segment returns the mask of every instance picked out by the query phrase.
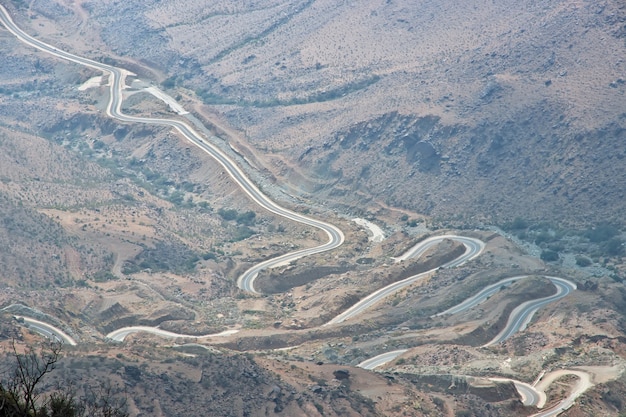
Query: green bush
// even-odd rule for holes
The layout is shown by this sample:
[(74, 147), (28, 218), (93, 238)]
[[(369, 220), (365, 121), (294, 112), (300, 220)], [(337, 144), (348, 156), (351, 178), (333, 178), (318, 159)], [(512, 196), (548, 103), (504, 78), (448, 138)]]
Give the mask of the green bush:
[(105, 282), (118, 279), (114, 274), (109, 271), (106, 271), (102, 270), (104, 271), (99, 271), (94, 274), (91, 278), (93, 281), (98, 282)]
[(97, 150), (98, 150), (102, 149), (106, 147), (106, 144), (103, 142), (99, 140), (95, 140), (93, 144), (93, 148)]
[(555, 237), (553, 236), (548, 232), (545, 232), (545, 231), (538, 234), (535, 239), (535, 244), (540, 245), (543, 243), (549, 243), (554, 241)]
[(174, 88), (176, 85), (176, 77), (174, 76), (168, 78), (161, 83), (162, 86), (167, 89), (170, 88)]
[(592, 264), (592, 263), (591, 259), (581, 255), (577, 255), (575, 259), (576, 259), (576, 264), (581, 267), (586, 267)]
[(543, 261), (548, 262), (553, 262), (559, 260), (559, 253), (551, 250), (545, 250), (541, 253), (540, 257)]
[(198, 203), (198, 206), (202, 212), (208, 212), (212, 211), (212, 209), (209, 203), (205, 201), (202, 201)]
[(178, 206), (182, 204), (184, 200), (184, 193), (180, 191), (174, 191), (170, 196), (168, 199), (170, 202)]
[(591, 242), (597, 243), (607, 241), (615, 236), (619, 233), (619, 229), (611, 224), (605, 223), (601, 223), (595, 227), (587, 230), (584, 234)]
[(208, 252), (204, 254), (203, 253), (202, 258), (205, 260), (215, 260), (217, 259), (217, 255), (215, 253), (211, 252)]
[(528, 222), (520, 217), (516, 217), (510, 225), (510, 229), (513, 230), (519, 230), (528, 228)]
[(246, 211), (248, 212), (242, 213), (237, 215), (236, 220), (237, 223), (249, 226), (254, 225), (255, 221), (256, 214), (255, 213), (251, 211)]
[(200, 258), (197, 254), (180, 242), (157, 242), (154, 248), (146, 248), (134, 258), (125, 262), (122, 271), (126, 275), (132, 274), (144, 270), (150, 270), (153, 272), (163, 272), (167, 271), (179, 274), (188, 273), (192, 272)]
[(219, 208), (218, 213), (224, 220), (228, 221), (235, 220), (238, 216), (238, 214), (237, 210), (233, 209), (229, 209)]
[(244, 240), (254, 235), (255, 233), (254, 231), (247, 226), (244, 225), (237, 228), (236, 233), (233, 239), (233, 241), (239, 241)]
[(624, 253), (624, 243), (621, 239), (617, 237), (613, 237), (606, 242), (603, 246), (603, 248), (608, 255), (613, 256), (618, 256)]

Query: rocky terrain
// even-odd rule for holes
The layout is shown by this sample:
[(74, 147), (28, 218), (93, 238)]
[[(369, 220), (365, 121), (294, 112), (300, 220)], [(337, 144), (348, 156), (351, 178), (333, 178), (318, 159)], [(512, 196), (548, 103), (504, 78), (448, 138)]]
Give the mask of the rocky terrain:
[(268, 169), (301, 193), (314, 193), (347, 205), (384, 203), (436, 216), (463, 216), (472, 221), (503, 222), (518, 216), (580, 226), (604, 220), (620, 221), (624, 213), (623, 143), (624, 139), (624, 23), (626, 12), (619, 1), (573, 3), (562, 1), (548, 5), (530, 2), (471, 2), (459, 7), (455, 2), (419, 3), (372, 1), (358, 5), (326, 1), (229, 5), (217, 2), (207, 5), (190, 0), (175, 6), (160, 2), (136, 5), (110, 1), (85, 3), (90, 15), (89, 24), (98, 28), (103, 43), (115, 54), (144, 61), (164, 73), (164, 86), (203, 99), (217, 116), (240, 131), (240, 138), (253, 152), (260, 151)]
[[(593, 385), (564, 416), (624, 415), (626, 388), (626, 309), (624, 243), (626, 127), (624, 67), (626, 7), (618, 1), (588, 2), (411, 2), (400, 0), (355, 2), (311, 1), (221, 2), (3, 1), (23, 30), (62, 49), (132, 70), (121, 110), (130, 115), (178, 118), (169, 106), (140, 88), (156, 84), (189, 110), (208, 138), (239, 163), (263, 191), (284, 206), (340, 226), (346, 242), (336, 250), (303, 258), (258, 274), (259, 297), (237, 289), (236, 280), (249, 266), (293, 250), (312, 247), (326, 241), (324, 234), (257, 208), (213, 160), (170, 128), (117, 122), (105, 115), (108, 77), (25, 46), (0, 28), (0, 294), (0, 344), (34, 345), (43, 338), (15, 314), (45, 321), (77, 339), (77, 347), (66, 346), (56, 379), (103, 379), (125, 387), (130, 415), (275, 415), (494, 416), (531, 415), (539, 409), (523, 406), (513, 383), (489, 378), (509, 378), (531, 384), (543, 372), (577, 369), (588, 373)], [(396, 263), (397, 257), (430, 235), (461, 234), (486, 242), (483, 254), (458, 268), (441, 268), (340, 325), (322, 325), (372, 292), (455, 259), (465, 248), (449, 238), (417, 258)], [(500, 344), (484, 347), (502, 328), (515, 306), (556, 292), (544, 275), (567, 277), (579, 290), (537, 311), (525, 330)], [(488, 286), (511, 276), (529, 276), (500, 289), (481, 304), (459, 315), (435, 316)], [(115, 344), (106, 335), (125, 326), (154, 326), (188, 336), (170, 340), (143, 333), (132, 334)], [(557, 405), (577, 383), (570, 374), (547, 389), (547, 406)], [(374, 372), (356, 367), (365, 360), (396, 349), (404, 352)], [(353, 217), (362, 217), (381, 227), (385, 239), (377, 240)], [(234, 332), (224, 337), (200, 337), (226, 330)]]

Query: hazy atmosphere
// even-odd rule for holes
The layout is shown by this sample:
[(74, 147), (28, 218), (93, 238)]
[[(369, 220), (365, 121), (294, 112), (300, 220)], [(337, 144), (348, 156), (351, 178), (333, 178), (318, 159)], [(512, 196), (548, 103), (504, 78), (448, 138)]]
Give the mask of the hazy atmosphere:
[(0, 350), (0, 416), (423, 416), (626, 417), (626, 4), (620, 1), (450, 1), (368, 0), (353, 2), (326, 0), (240, 1), (0, 0)]

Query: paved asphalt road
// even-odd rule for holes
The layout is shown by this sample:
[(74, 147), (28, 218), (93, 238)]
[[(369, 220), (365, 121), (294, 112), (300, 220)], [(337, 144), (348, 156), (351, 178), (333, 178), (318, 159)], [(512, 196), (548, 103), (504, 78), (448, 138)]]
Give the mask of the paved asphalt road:
[[(420, 242), (396, 260), (400, 261), (420, 256), (430, 248), (438, 244), (447, 239), (458, 241), (464, 244), (466, 249), (464, 253), (454, 260), (449, 262), (441, 267), (451, 267), (458, 266), (478, 256), (484, 248), (484, 243), (477, 239), (470, 238), (452, 235), (433, 236), (421, 242)], [(341, 323), (359, 314), (393, 293), (426, 277), (431, 273), (439, 268), (438, 267), (391, 284), (378, 290), (364, 298), (348, 309), (322, 326), (327, 326)]]
[(185, 122), (173, 119), (162, 119), (130, 116), (122, 113), (121, 108), (123, 97), (122, 91), (125, 87), (125, 77), (131, 73), (125, 70), (91, 60), (68, 53), (31, 37), (15, 25), (4, 7), (0, 6), (0, 20), (4, 26), (24, 43), (63, 59), (106, 72), (110, 74), (110, 98), (107, 108), (107, 114), (116, 119), (126, 122), (159, 125), (172, 127), (182, 134), (185, 138), (215, 159), (250, 198), (261, 207), (279, 216), (323, 230), (328, 235), (328, 241), (316, 247), (297, 251), (257, 264), (244, 273), (238, 280), (238, 286), (245, 291), (256, 293), (253, 284), (259, 271), (306, 256), (330, 250), (340, 246), (344, 240), (344, 236), (341, 230), (335, 226), (294, 212), (278, 205), (260, 191), (256, 185), (250, 180), (231, 158), (214, 145), (204, 140), (201, 135)]
[[(568, 395), (556, 405), (544, 411), (534, 414), (528, 417), (553, 417), (557, 416), (566, 410), (570, 408), (581, 395), (594, 385), (591, 376), (588, 372), (581, 370), (575, 370), (561, 369), (549, 373), (544, 376), (543, 379), (536, 384), (537, 389), (541, 392), (545, 392), (545, 390), (559, 378), (566, 375), (572, 375), (577, 376), (578, 380)], [(544, 401), (537, 406), (542, 407), (545, 405), (545, 393), (544, 396)]]
[(478, 256), (483, 251), (485, 244), (480, 240), (472, 238), (453, 235), (441, 235), (439, 236), (432, 236), (418, 243), (408, 250), (403, 254), (395, 259), (397, 262), (406, 260), (412, 258), (417, 258), (434, 245), (439, 243), (445, 239), (450, 239), (462, 243), (466, 248), (466, 252), (460, 257), (440, 267), (449, 267), (458, 266)]
[[(524, 329), (530, 321), (537, 310), (545, 305), (558, 300), (564, 297), (577, 288), (574, 283), (565, 279), (557, 277), (545, 276), (545, 278), (550, 280), (557, 288), (557, 292), (551, 296), (525, 302), (513, 310), (505, 327), (495, 338), (484, 346), (488, 346), (502, 342), (509, 338), (514, 334)], [(430, 317), (457, 314), (472, 308), (499, 291), (503, 286), (507, 286), (516, 281), (530, 277), (530, 275), (524, 275), (507, 278), (486, 287), (473, 296), (465, 300), (459, 304)]]
[(403, 350), (390, 351), (366, 360), (358, 364), (357, 367), (364, 368), (362, 369), (372, 370), (389, 362), (393, 360), (407, 351), (409, 349), (401, 349)]
[(562, 278), (557, 277), (545, 276), (557, 287), (557, 292), (550, 296), (525, 302), (521, 304), (512, 311), (506, 325), (503, 329), (496, 337), (482, 347), (494, 345), (506, 340), (519, 331), (524, 330), (537, 310), (550, 303), (558, 300), (564, 297), (577, 288), (576, 284)]
[(125, 338), (127, 336), (134, 333), (143, 332), (149, 333), (168, 338), (191, 338), (198, 339), (202, 338), (221, 337), (229, 336), (238, 332), (237, 330), (227, 330), (216, 334), (200, 335), (192, 335), (180, 334), (159, 329), (155, 327), (143, 326), (132, 326), (118, 329), (106, 335), (105, 337), (118, 342), (122, 342)]
[(494, 284), (489, 285), (473, 296), (465, 300), (459, 304), (444, 311), (436, 314), (430, 317), (456, 314), (470, 309), (484, 301), (494, 294), (498, 292), (503, 286), (507, 286), (513, 282), (528, 277), (526, 276), (517, 276), (504, 279)]
[(540, 400), (540, 393), (538, 393), (536, 389), (528, 384), (519, 382), (515, 380), (514, 385), (522, 397), (522, 401), (523, 405), (528, 406), (535, 406)]
[(28, 328), (44, 336), (53, 341), (71, 345), (76, 346), (77, 344), (73, 338), (61, 330), (47, 323), (34, 319), (28, 317), (20, 316), (15, 316), (17, 320), (23, 319), (24, 323), (28, 326)]
[[(314, 248), (300, 250), (257, 264), (245, 272), (238, 280), (238, 286), (245, 291), (257, 293), (254, 287), (254, 281), (260, 270), (288, 262), (309, 255), (333, 249), (341, 245), (344, 239), (343, 233), (334, 225), (307, 217), (284, 208), (275, 203), (262, 193), (230, 158), (218, 148), (205, 140), (189, 125), (179, 120), (146, 118), (125, 115), (120, 111), (123, 98), (122, 92), (125, 87), (125, 78), (130, 72), (65, 52), (29, 36), (15, 25), (5, 8), (0, 5), (0, 20), (6, 28), (23, 42), (31, 46), (66, 60), (110, 73), (110, 99), (107, 109), (107, 114), (121, 121), (169, 126), (177, 130), (188, 140), (214, 158), (253, 201), (263, 208), (277, 215), (323, 230), (328, 236), (328, 242)], [(544, 305), (563, 297), (576, 287), (573, 283), (560, 278), (548, 277), (557, 287), (557, 294), (552, 296), (524, 303), (513, 311), (505, 328), (500, 334), (485, 346), (499, 343), (525, 327), (535, 312)], [(441, 236), (428, 239), (422, 242), (400, 257), (399, 261), (420, 255), (432, 245), (445, 238), (453, 239), (462, 242), (466, 247), (466, 252), (460, 257), (442, 266), (447, 267), (458, 266), (479, 255), (484, 248), (484, 243), (476, 239), (453, 236)], [(375, 292), (327, 324), (341, 323), (381, 300), (388, 295), (426, 276), (431, 271), (411, 277)], [(47, 336), (75, 345), (75, 341), (63, 332), (45, 323), (30, 319), (24, 318), (34, 330)], [(152, 328), (144, 328), (140, 327), (120, 329), (107, 335), (116, 340), (123, 340), (126, 335), (139, 331), (145, 331), (168, 337), (187, 336)], [(393, 351), (365, 361), (358, 365), (366, 369), (372, 369), (394, 359), (405, 351)], [(559, 407), (534, 415), (538, 417), (548, 417), (558, 414), (573, 404), (566, 399)], [(468, 304), (470, 308), (489, 295), (486, 289)], [(533, 396), (532, 390), (520, 387), (528, 398)], [(228, 331), (213, 336), (232, 334)], [(444, 314), (455, 314), (447, 310)]]
[(528, 406), (537, 406), (541, 401), (543, 397), (545, 402), (545, 393), (541, 392), (531, 385), (520, 381), (514, 380), (507, 378), (489, 378), (489, 380), (499, 382), (512, 382), (521, 396), (523, 405)]

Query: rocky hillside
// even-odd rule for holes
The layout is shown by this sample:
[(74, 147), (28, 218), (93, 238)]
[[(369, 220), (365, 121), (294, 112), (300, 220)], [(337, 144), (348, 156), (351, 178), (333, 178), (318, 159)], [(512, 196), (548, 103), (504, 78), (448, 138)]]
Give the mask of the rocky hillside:
[[(59, 367), (61, 376), (84, 383), (93, 378), (111, 381), (126, 389), (131, 416), (216, 415), (404, 416), (413, 415), (497, 416), (530, 415), (539, 410), (523, 406), (511, 380), (490, 380), (500, 376), (530, 383), (541, 375), (566, 376), (547, 388), (548, 408), (558, 403), (577, 382), (566, 370), (578, 369), (595, 384), (566, 412), (570, 415), (621, 415), (626, 391), (626, 307), (624, 242), (626, 129), (624, 65), (626, 9), (618, 0), (544, 3), (525, 0), (451, 2), (292, 0), (282, 2), (59, 0), (43, 2), (3, 1), (25, 31), (69, 51), (131, 69), (121, 110), (137, 116), (180, 117), (142, 88), (157, 83), (205, 125), (211, 141), (235, 158), (264, 191), (286, 207), (338, 225), (346, 237), (341, 248), (286, 263), (258, 274), (256, 287), (266, 295), (251, 295), (237, 289), (236, 280), (249, 267), (283, 253), (319, 245), (327, 236), (257, 208), (213, 159), (166, 127), (117, 122), (106, 116), (107, 77), (36, 51), (0, 28), (0, 308), (0, 349), (37, 344), (42, 338), (33, 322), (13, 314), (51, 322), (77, 340)], [(465, 250), (464, 244), (448, 239), (414, 259), (396, 260), (419, 241), (439, 232), (481, 239), (486, 245), (482, 254), (457, 267), (439, 267)], [(551, 294), (565, 296), (540, 307), (523, 329), (502, 343), (490, 344), (520, 303)], [(427, 270), (433, 271), (342, 323), (321, 326), (374, 291)], [(492, 283), (499, 290), (465, 312), (439, 315)], [(382, 353), (399, 353), (372, 373), (359, 365)], [(125, 326), (153, 326), (179, 334), (177, 339), (163, 338)], [(566, 297), (545, 274), (571, 279)]]
[[(371, 200), (447, 218), (463, 215), (469, 221), (501, 222), (517, 217), (589, 224), (602, 220), (622, 221), (624, 214), (626, 116), (624, 112), (626, 37), (626, 8), (619, 0), (548, 3), (513, 1), (427, 2), (371, 0), (357, 4), (330, 1), (248, 2), (237, 4), (188, 0), (181, 2), (83, 2), (89, 18), (81, 30), (99, 34), (102, 44), (121, 57), (138, 59), (163, 72), (164, 85), (185, 94), (194, 92), (222, 119), (242, 132), (240, 140), (262, 154), (268, 169), (302, 193), (311, 192), (352, 207)], [(69, 6), (37, 6), (33, 13), (55, 15), (72, 12)], [(63, 30), (77, 30), (75, 19), (55, 18)]]

